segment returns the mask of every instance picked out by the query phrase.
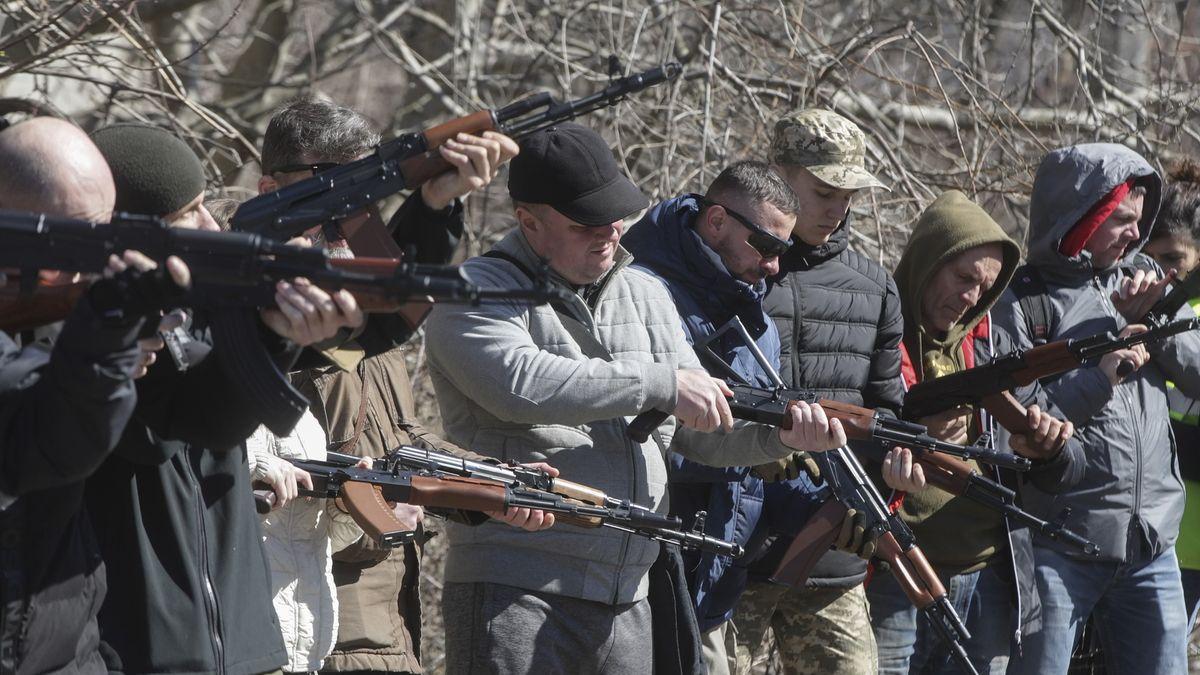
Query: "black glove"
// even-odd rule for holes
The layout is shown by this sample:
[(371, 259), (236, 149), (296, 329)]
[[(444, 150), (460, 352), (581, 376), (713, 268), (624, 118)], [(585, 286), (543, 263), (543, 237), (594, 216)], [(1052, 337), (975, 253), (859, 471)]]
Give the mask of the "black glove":
[(839, 536), (834, 543), (835, 549), (856, 555), (864, 560), (869, 560), (873, 557), (877, 547), (875, 540), (879, 535), (867, 536), (865, 518), (863, 514), (854, 509), (849, 509), (846, 513)]
[(186, 295), (186, 289), (178, 285), (164, 268), (143, 272), (130, 268), (109, 278), (103, 278), (93, 283), (88, 292), (88, 299), (96, 313), (109, 323), (115, 324), (128, 323), (143, 317), (157, 317), (162, 310), (174, 307)]

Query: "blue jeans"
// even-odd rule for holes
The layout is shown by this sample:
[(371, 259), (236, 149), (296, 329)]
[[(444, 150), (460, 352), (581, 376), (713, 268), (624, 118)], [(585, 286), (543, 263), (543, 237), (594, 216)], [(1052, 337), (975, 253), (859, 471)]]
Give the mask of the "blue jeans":
[[(890, 573), (875, 575), (867, 589), (873, 627), (879, 654), (879, 675), (938, 674), (957, 674), (961, 672), (935, 630), (924, 618), (918, 619), (918, 613)], [(1002, 675), (1006, 670), (1009, 658), (1012, 624), (1012, 591), (1010, 583), (1001, 578), (991, 567), (980, 571), (956, 575), (943, 580), (951, 603), (973, 637), (963, 645), (975, 668), (982, 674)], [(995, 563), (1005, 564), (1003, 557)]]
[(1131, 564), (1078, 560), (1040, 546), (1034, 546), (1035, 575), (1043, 611), (1043, 629), (1026, 637), (1020, 658), (1014, 655), (1012, 672), (1038, 675), (1067, 673), (1073, 644), (1087, 617), (1091, 613), (1106, 661), (1107, 672), (1117, 675), (1179, 675), (1187, 672), (1186, 644), (1187, 622), (1179, 569), (1173, 547), (1150, 561)]
[(1184, 592), (1185, 610), (1189, 618), (1188, 625), (1189, 632), (1194, 630), (1200, 609), (1200, 570), (1188, 569), (1181, 568), (1181, 578)]

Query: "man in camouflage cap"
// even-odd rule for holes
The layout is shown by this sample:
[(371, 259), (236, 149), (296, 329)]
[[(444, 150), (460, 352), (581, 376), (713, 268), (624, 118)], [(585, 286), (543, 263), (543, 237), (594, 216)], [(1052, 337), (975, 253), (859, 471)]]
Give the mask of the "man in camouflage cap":
[[(780, 258), (780, 274), (770, 279), (764, 307), (779, 329), (782, 348), (781, 375), (787, 385), (815, 390), (820, 397), (875, 408), (885, 415), (898, 414), (903, 395), (898, 347), (904, 330), (895, 282), (877, 263), (849, 249), (849, 202), (858, 191), (884, 185), (865, 168), (865, 138), (855, 124), (831, 111), (810, 108), (787, 115), (776, 123), (769, 160), (797, 194), (802, 206), (792, 233), (793, 246)], [(751, 582), (733, 618), (737, 635), (737, 671), (744, 674), (754, 659), (766, 652), (768, 632), (773, 632), (787, 673), (875, 673), (878, 664), (863, 584), (867, 564), (851, 553), (864, 553), (862, 537), (821, 557), (804, 588), (768, 583), (795, 531), (784, 515), (768, 553), (749, 563)], [(769, 484), (764, 491), (764, 515), (785, 514), (792, 499), (789, 482)]]
[(778, 167), (803, 168), (815, 178), (833, 187), (845, 190), (855, 190), (874, 187), (887, 187), (865, 168), (865, 138), (860, 129), (847, 119), (831, 111), (819, 109), (806, 109), (784, 117), (777, 122), (772, 140), (770, 161)]

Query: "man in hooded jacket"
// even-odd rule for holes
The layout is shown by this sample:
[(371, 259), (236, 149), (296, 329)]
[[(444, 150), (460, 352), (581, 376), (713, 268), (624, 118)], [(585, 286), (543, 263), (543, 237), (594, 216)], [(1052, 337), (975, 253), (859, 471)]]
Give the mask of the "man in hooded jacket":
[[(1200, 395), (1200, 336), (1191, 331), (1143, 348), (1127, 349), (1043, 383), (1049, 396), (1075, 425), (1087, 457), (1083, 476), (1076, 486), (1056, 496), (1031, 483), (1021, 487), (1026, 508), (1039, 513), (1072, 509), (1066, 526), (1100, 546), (1099, 558), (1086, 559), (1054, 542), (1036, 538), (1034, 549), (1036, 580), (1042, 605), (1042, 630), (1028, 637), (1013, 667), (1024, 673), (1066, 673), (1074, 636), (1091, 613), (1109, 663), (1122, 673), (1186, 673), (1186, 615), (1174, 546), (1185, 499), (1171, 430), (1166, 385), (1168, 378), (1187, 396)], [(1013, 334), (1020, 349), (1041, 341), (1081, 338), (1108, 331), (1127, 334), (1164, 290), (1160, 269), (1139, 251), (1150, 233), (1159, 206), (1161, 179), (1144, 158), (1121, 144), (1086, 144), (1054, 150), (1041, 161), (1032, 190), (1027, 244), (1028, 262), (994, 310), (995, 323)], [(1194, 317), (1191, 307), (1183, 307), (1176, 318)], [(1123, 362), (1135, 368), (1122, 378)]]
[[(1020, 249), (985, 211), (957, 190), (941, 194), (920, 216), (895, 272), (904, 315), (905, 338), (902, 344), (902, 373), (908, 386), (987, 363), (1013, 350), (1012, 338), (993, 325), (988, 312), (1007, 286), (1019, 263)], [(932, 486), (904, 496), (898, 514), (911, 527), (927, 558), (944, 580), (951, 600), (972, 636), (963, 647), (980, 673), (1005, 673), (1012, 643), (1019, 645), (1023, 633), (1037, 629), (1040, 607), (1032, 580), (1032, 554), (1029, 530), (1008, 524), (1001, 513)], [(972, 468), (997, 481), (1016, 486), (1018, 480), (1029, 481), (1050, 494), (1076, 483), (1082, 474), (1082, 447), (1071, 438), (1072, 426), (1042, 412), (1048, 404), (1036, 382), (1013, 393), (1030, 410), (1028, 420), (1034, 433), (1011, 435), (981, 409), (956, 408), (918, 420), (940, 439), (967, 444), (987, 433), (999, 449), (1007, 447), (1035, 461), (1032, 470), (1020, 475), (971, 461)], [(867, 588), (882, 673), (956, 673), (958, 668), (928, 622), (918, 620), (917, 611), (890, 574), (874, 575)]]

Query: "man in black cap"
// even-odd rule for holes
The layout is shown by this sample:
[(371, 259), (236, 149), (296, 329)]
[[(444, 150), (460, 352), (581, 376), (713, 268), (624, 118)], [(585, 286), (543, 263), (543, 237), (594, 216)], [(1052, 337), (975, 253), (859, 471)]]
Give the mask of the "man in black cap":
[[(213, 345), (207, 312), (190, 311), (190, 326), (177, 332), (184, 358), (162, 358), (138, 384), (138, 408), (114, 452), (88, 481), (86, 499), (106, 564), (122, 573), (109, 577), (110, 592), (99, 616), (104, 662), (110, 671), (150, 673), (211, 672), (246, 675), (274, 670), (284, 663), (286, 654), (271, 601), (271, 587), (254, 506), (244, 441), (260, 425), (254, 400), (227, 376), (221, 362), (231, 345)], [(216, 229), (202, 203), (203, 173), (200, 161), (183, 142), (158, 128), (119, 124), (92, 135), (115, 175), (117, 209), (166, 217), (176, 226)], [(303, 347), (329, 338), (344, 326), (360, 325), (362, 316), (349, 293), (328, 294), (302, 279), (279, 283), (275, 298), (279, 309), (262, 310), (260, 337), (277, 366), (286, 373)]]
[[(629, 266), (631, 257), (618, 243), (627, 219), (648, 207), (648, 199), (622, 173), (601, 136), (577, 124), (564, 124), (525, 138), (508, 177), (518, 227), (488, 253), (465, 264), (471, 276), (483, 286), (528, 286), (545, 265), (551, 282), (572, 292), (571, 301), (555, 307), (499, 304), (476, 307), (435, 306), (426, 325), (429, 365), (449, 439), (509, 463), (548, 461), (566, 477), (591, 484), (611, 496), (667, 511), (665, 453), (669, 447), (692, 459), (714, 465), (753, 465), (781, 458), (798, 449), (822, 451), (845, 443), (844, 431), (817, 406), (798, 406), (789, 431), (731, 421), (724, 383), (707, 375), (684, 337), (680, 316), (660, 279)], [(647, 573), (660, 552), (658, 543), (611, 530), (558, 527), (532, 535), (493, 523), (470, 527), (450, 523), (443, 606), (448, 672), (650, 673), (654, 665)], [(627, 418), (653, 408), (674, 413), (644, 444), (629, 439)]]

